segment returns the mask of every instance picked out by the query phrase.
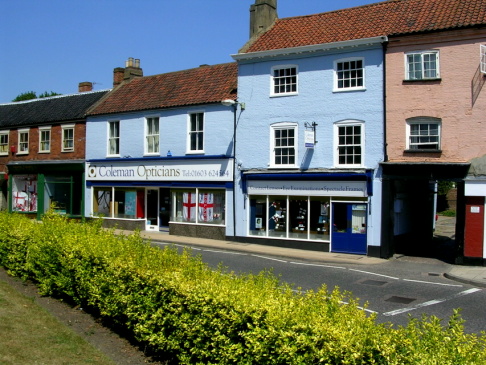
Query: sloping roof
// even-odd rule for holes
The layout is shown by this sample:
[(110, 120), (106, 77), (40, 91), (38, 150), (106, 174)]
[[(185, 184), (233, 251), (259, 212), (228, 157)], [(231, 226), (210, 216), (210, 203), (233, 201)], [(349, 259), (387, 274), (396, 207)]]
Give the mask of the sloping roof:
[(0, 104), (0, 127), (18, 127), (70, 121), (75, 121), (84, 119), (87, 111), (90, 107), (101, 99), (108, 91), (98, 91), (42, 98), (5, 104)]
[(146, 110), (215, 103), (219, 103), (225, 99), (236, 99), (237, 79), (237, 63), (229, 63), (209, 66), (205, 65), (197, 68), (151, 76), (135, 78), (113, 90), (105, 99), (90, 111), (88, 115), (96, 115)]
[(312, 15), (277, 19), (275, 23), (268, 31), (246, 45), (240, 52), (244, 53), (264, 51), (368, 38), (444, 30), (486, 25), (486, 0), (389, 0), (383, 2)]

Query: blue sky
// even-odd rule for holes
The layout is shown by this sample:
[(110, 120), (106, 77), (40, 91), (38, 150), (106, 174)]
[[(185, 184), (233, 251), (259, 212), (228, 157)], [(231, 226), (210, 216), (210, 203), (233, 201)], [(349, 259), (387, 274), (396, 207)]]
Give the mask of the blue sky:
[[(249, 38), (249, 9), (254, 0), (26, 0), (0, 0), (0, 103), (7, 103), (23, 92), (34, 91), (38, 94), (52, 91), (62, 94), (77, 93), (79, 82), (90, 81), (94, 83), (94, 90), (111, 89), (113, 80), (113, 68), (123, 67), (128, 57), (139, 58), (145, 76), (197, 67), (202, 64), (216, 64), (234, 61), (230, 55), (236, 53)], [(278, 18), (306, 15), (372, 3), (379, 0), (278, 0)]]

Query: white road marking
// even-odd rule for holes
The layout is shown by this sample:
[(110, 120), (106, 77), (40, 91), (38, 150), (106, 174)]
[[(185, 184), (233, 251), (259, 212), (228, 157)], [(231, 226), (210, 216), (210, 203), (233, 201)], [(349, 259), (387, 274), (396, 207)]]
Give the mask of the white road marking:
[(405, 313), (411, 311), (424, 307), (429, 306), (440, 303), (460, 297), (466, 295), (474, 293), (482, 290), (477, 288), (473, 288), (468, 290), (467, 290), (450, 296), (445, 298), (437, 299), (422, 303), (416, 305), (408, 308), (405, 308), (383, 313), (383, 315), (388, 316), (393, 316), (399, 314)]
[(354, 269), (350, 269), (348, 270), (353, 271), (367, 274), (372, 275), (383, 277), (395, 280), (399, 280), (399, 278), (385, 275), (381, 274), (374, 273), (360, 270)]
[(463, 287), (463, 285), (457, 284), (452, 284), (440, 283), (417, 280), (407, 279), (401, 279), (404, 281), (420, 283), (436, 285), (446, 286), (455, 287)]
[(298, 262), (288, 262), (291, 264), (307, 266), (322, 267), (328, 268), (343, 269), (347, 269), (344, 267), (334, 266), (330, 265), (318, 264), (313, 264)]
[(282, 260), (269, 257), (265, 256), (255, 255), (250, 255), (252, 256), (265, 259), (273, 261), (281, 262), (285, 263), (289, 263), (288, 262), (287, 260)]

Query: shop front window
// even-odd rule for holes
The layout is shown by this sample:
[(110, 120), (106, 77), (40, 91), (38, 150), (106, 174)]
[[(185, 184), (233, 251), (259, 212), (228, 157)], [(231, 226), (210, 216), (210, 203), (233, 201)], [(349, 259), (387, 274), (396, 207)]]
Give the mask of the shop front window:
[(182, 190), (174, 192), (176, 202), (175, 215), (171, 220), (179, 222), (221, 225), (225, 223), (225, 190), (190, 189)]
[(93, 205), (92, 209), (93, 215), (98, 216), (102, 216), (111, 217), (110, 207), (111, 209), (111, 204), (112, 188), (94, 188), (93, 193)]
[(12, 210), (19, 212), (37, 212), (37, 200), (38, 196), (37, 187), (37, 175), (20, 175), (13, 177), (12, 194)]
[(286, 237), (287, 233), (287, 223), (288, 219), (287, 210), (287, 196), (273, 196), (269, 201), (269, 205), (268, 234), (271, 237)]
[(266, 235), (266, 230), (268, 226), (267, 213), (267, 196), (252, 196), (250, 199), (250, 208), (249, 231), (249, 235)]
[(72, 185), (73, 183), (70, 177), (62, 177), (46, 176), (45, 187), (44, 185), (45, 193), (44, 195), (45, 205), (46, 208), (52, 208), (56, 212), (62, 214), (73, 214), (72, 207)]
[(290, 237), (300, 239), (307, 239), (308, 229), (308, 220), (309, 216), (308, 205), (308, 199), (301, 197), (290, 197), (289, 210), (289, 214), (291, 218), (291, 231)]
[(144, 189), (117, 188), (105, 187), (98, 187), (93, 189), (93, 215), (100, 216), (129, 219), (144, 218)]
[(312, 240), (329, 241), (329, 211), (330, 197), (275, 196), (250, 196), (249, 236), (262, 236), (280, 238), (289, 238), (303, 240)]

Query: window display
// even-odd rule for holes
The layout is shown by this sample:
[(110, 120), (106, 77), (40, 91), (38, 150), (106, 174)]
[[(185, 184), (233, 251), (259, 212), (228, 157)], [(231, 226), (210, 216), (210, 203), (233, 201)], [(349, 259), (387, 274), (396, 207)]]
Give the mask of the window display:
[(224, 224), (225, 194), (225, 190), (214, 190), (193, 189), (189, 190), (182, 190), (174, 192), (176, 205), (175, 210), (175, 217), (171, 220), (178, 222), (198, 223), (205, 224), (213, 224), (217, 225)]
[(37, 175), (20, 175), (13, 177), (12, 192), (12, 210), (19, 212), (37, 212), (37, 200), (38, 196), (37, 189)]
[(321, 240), (328, 241), (330, 238), (329, 227), (329, 215), (330, 197), (275, 196), (250, 196), (250, 202), (249, 235), (283, 238), (290, 238), (306, 240)]

